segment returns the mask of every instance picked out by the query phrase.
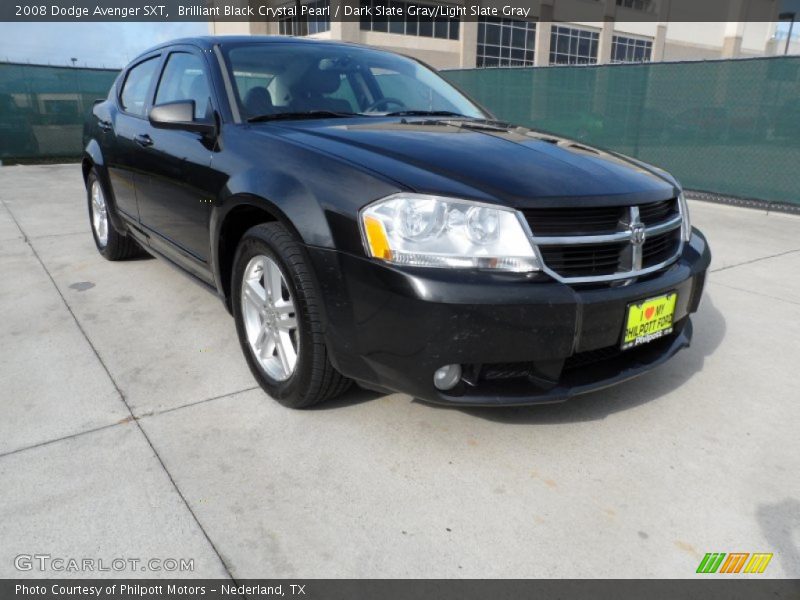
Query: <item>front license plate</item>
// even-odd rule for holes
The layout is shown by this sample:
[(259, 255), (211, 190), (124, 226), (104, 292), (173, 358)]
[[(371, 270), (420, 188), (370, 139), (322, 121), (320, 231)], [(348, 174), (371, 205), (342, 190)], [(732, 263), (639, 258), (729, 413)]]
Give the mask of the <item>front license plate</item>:
[(638, 346), (669, 334), (673, 331), (673, 320), (677, 297), (677, 293), (673, 292), (662, 296), (651, 298), (641, 302), (629, 305), (627, 311), (626, 324), (622, 344), (623, 350)]

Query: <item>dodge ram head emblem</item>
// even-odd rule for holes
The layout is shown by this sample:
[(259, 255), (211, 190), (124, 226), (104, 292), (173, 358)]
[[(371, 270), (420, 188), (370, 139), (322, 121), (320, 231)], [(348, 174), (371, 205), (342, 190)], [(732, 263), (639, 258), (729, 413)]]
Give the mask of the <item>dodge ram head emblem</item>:
[(646, 229), (644, 224), (638, 222), (630, 225), (631, 238), (631, 242), (635, 245), (641, 245), (645, 242), (646, 236)]

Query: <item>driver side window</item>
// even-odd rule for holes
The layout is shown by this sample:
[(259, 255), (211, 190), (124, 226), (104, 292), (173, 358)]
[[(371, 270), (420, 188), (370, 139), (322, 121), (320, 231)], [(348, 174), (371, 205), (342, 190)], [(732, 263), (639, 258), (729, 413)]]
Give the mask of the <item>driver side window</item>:
[(142, 62), (132, 68), (127, 74), (121, 91), (119, 100), (122, 109), (129, 114), (139, 117), (144, 117), (147, 103), (147, 94), (154, 76), (157, 72), (157, 68), (159, 63), (158, 57), (153, 57)]
[(158, 86), (155, 103), (157, 105), (171, 102), (191, 100), (195, 103), (194, 119), (202, 119), (206, 114), (210, 97), (210, 90), (204, 64), (201, 58), (193, 54), (182, 52), (171, 53), (168, 59)]

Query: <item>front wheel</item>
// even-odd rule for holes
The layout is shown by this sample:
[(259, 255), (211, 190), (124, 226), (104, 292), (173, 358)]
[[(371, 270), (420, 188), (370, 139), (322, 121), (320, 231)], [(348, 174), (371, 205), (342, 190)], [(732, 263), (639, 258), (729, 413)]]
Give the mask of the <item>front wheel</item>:
[(337, 396), (346, 390), (351, 382), (334, 369), (328, 358), (319, 307), (321, 301), (316, 290), (304, 250), (287, 229), (279, 223), (268, 223), (253, 227), (245, 233), (236, 251), (232, 279), (232, 306), (241, 347), (252, 372), (263, 389), (273, 398), (285, 406), (296, 408), (306, 408)]

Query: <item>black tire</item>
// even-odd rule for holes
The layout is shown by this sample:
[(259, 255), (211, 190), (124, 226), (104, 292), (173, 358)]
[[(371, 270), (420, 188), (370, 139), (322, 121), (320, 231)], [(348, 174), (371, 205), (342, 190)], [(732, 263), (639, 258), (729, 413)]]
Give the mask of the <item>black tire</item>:
[(107, 217), (107, 239), (104, 245), (100, 239), (93, 223), (93, 213), (92, 191), (95, 184), (99, 185), (104, 195), (106, 209), (107, 213), (111, 208), (107, 202), (109, 195), (107, 190), (98, 176), (94, 168), (92, 168), (86, 180), (87, 200), (90, 227), (95, 244), (99, 253), (109, 261), (117, 261), (139, 256), (143, 253), (142, 249), (131, 236), (123, 235), (116, 231), (111, 221)]
[[(323, 334), (323, 325), (319, 307), (321, 300), (316, 288), (305, 251), (292, 234), (281, 224), (272, 222), (255, 226), (246, 232), (238, 245), (233, 263), (231, 289), (233, 312), (240, 344), (251, 372), (266, 393), (281, 404), (291, 408), (307, 408), (338, 396), (349, 388), (352, 382), (337, 371), (330, 363)], [(263, 255), (270, 258), (278, 265), (295, 303), (299, 341), (297, 360), (293, 373), (284, 382), (271, 378), (258, 361), (247, 339), (242, 306), (242, 283), (247, 265), (256, 255)]]

